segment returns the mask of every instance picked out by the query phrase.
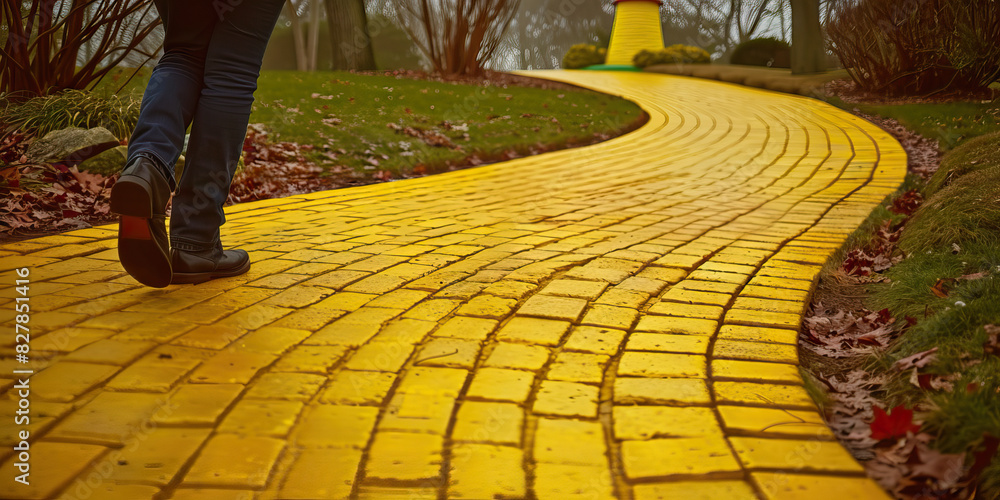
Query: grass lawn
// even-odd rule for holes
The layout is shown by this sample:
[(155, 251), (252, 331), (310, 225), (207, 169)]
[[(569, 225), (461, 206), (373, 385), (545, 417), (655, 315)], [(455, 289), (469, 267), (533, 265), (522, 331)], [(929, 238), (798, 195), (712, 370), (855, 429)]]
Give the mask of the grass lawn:
[(474, 163), (496, 160), (511, 152), (521, 155), (537, 150), (594, 142), (596, 138), (611, 136), (639, 120), (643, 112), (635, 105), (622, 99), (584, 90), (555, 90), (519, 87), (481, 86), (399, 78), (391, 76), (364, 76), (341, 72), (303, 72), (272, 71), (261, 74), (251, 121), (263, 123), (272, 129), (276, 139), (314, 146), (313, 159), (322, 164), (347, 166), (357, 170), (382, 170), (397, 174), (433, 172), (470, 159)]
[(898, 120), (901, 124), (925, 137), (938, 141), (942, 151), (949, 151), (969, 139), (1000, 130), (1000, 98), (990, 101), (963, 101), (947, 103), (928, 103), (879, 105), (846, 103), (838, 98), (830, 98), (829, 103), (849, 111), (856, 108), (866, 114), (877, 115)]
[[(574, 145), (592, 143), (637, 125), (643, 114), (639, 106), (620, 98), (582, 89), (552, 89), (459, 84), (380, 75), (360, 75), (347, 72), (264, 71), (260, 76), (250, 122), (265, 124), (272, 133), (272, 139), (314, 146), (308, 156), (324, 167), (343, 166), (359, 172), (387, 171), (395, 176), (448, 170), (451, 165), (487, 162)], [(114, 73), (93, 90), (100, 95), (111, 95), (131, 74), (123, 69), (115, 79)], [(130, 82), (123, 91), (139, 98), (149, 78), (146, 70)]]

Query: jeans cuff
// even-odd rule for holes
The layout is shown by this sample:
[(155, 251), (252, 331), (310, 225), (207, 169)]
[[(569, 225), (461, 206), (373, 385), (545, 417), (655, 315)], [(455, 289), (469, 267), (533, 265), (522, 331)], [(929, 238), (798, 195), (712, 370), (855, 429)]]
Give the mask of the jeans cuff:
[(178, 250), (190, 252), (203, 252), (211, 250), (219, 246), (219, 242), (206, 243), (180, 238), (170, 238), (170, 244), (171, 248)]

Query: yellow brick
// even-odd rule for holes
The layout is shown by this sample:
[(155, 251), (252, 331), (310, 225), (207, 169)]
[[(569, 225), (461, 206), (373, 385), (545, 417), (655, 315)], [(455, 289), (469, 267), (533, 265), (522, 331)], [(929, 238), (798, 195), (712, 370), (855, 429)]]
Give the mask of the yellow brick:
[(513, 299), (508, 299), (487, 295), (482, 295), (473, 298), (473, 299), (459, 308), (456, 314), (467, 316), (486, 318), (501, 319), (507, 316), (516, 305), (517, 301)]
[(448, 492), (448, 498), (486, 499), (491, 498), (523, 498), (526, 494), (526, 481), (523, 466), (523, 452), (517, 448), (479, 444), (459, 444), (452, 447), (451, 453)]
[[(31, 465), (38, 464), (48, 464), (44, 467), (31, 467), (28, 485), (13, 481), (13, 478), (7, 478), (2, 497), (23, 500), (38, 500), (56, 498), (56, 494), (74, 478), (89, 471), (93, 465), (100, 463), (99, 459), (109, 449), (103, 446), (73, 443), (38, 442), (31, 445), (30, 452)], [(12, 472), (17, 471), (14, 464), (20, 461), (13, 455), (2, 464), (3, 469)]]
[(630, 335), (625, 350), (636, 351), (666, 352), (696, 354), (706, 355), (709, 343), (709, 337), (702, 336), (647, 333), (635, 333)]
[(760, 286), (797, 290), (803, 292), (811, 291), (813, 284), (811, 280), (792, 279), (787, 277), (756, 276), (748, 282), (749, 287)]
[(113, 366), (68, 362), (55, 363), (31, 377), (31, 395), (41, 400), (64, 402), (68, 402), (106, 380), (117, 372), (118, 368)]
[(722, 307), (696, 304), (687, 304), (675, 302), (658, 302), (651, 307), (648, 312), (651, 314), (661, 314), (671, 316), (717, 320), (721, 319), (724, 311)]
[(181, 386), (169, 396), (168, 403), (164, 405), (165, 409), (153, 417), (154, 424), (179, 425), (214, 425), (229, 406), (237, 398), (245, 387), (239, 384), (186, 384)]
[(614, 433), (616, 440), (643, 440), (655, 438), (676, 437), (723, 436), (722, 431), (711, 408), (651, 406), (616, 406), (613, 413)]
[(396, 391), (398, 393), (420, 395), (437, 395), (457, 398), (463, 388), (469, 372), (465, 370), (452, 368), (422, 367), (415, 366), (407, 371)]
[(385, 430), (415, 432), (423, 432), (443, 435), (449, 427), (455, 404), (454, 398), (447, 396), (397, 393), (391, 398), (386, 406), (385, 413), (379, 423), (378, 427), (379, 431)]
[[(285, 284), (279, 288), (289, 288), (288, 289), (263, 302), (263, 304), (289, 308), (302, 308), (318, 302), (332, 294), (332, 290), (327, 288), (308, 286), (298, 286), (290, 288), (295, 282)], [(301, 281), (304, 276), (294, 281)]]
[[(436, 498), (438, 494), (438, 488), (427, 486), (401, 486), (397, 487), (387, 486), (377, 486), (362, 484), (358, 490), (358, 500), (400, 500), (431, 499)], [(420, 484), (427, 484), (425, 481)]]
[[(745, 467), (749, 469), (786, 469), (805, 472), (846, 472), (863, 473), (864, 469), (838, 441), (827, 441), (749, 437), (734, 437), (729, 439), (738, 457)], [(818, 460), (812, 457), (823, 457)]]
[(584, 384), (569, 382), (546, 380), (542, 382), (534, 403), (533, 410), (534, 414), (588, 418), (596, 418), (599, 388)]
[(811, 438), (815, 439), (832, 440), (834, 436), (820, 415), (815, 412), (782, 410), (776, 409), (738, 406), (719, 405), (717, 408), (726, 429), (737, 432), (744, 435), (749, 434)]
[(343, 356), (348, 349), (344, 346), (322, 346), (300, 345), (283, 355), (275, 364), (272, 370), (283, 372), (296, 372), (324, 374), (329, 372)]
[(110, 482), (137, 483), (149, 484), (163, 487), (169, 484), (175, 478), (182, 468), (195, 454), (211, 433), (211, 429), (175, 429), (155, 427), (143, 434), (137, 446), (130, 443), (120, 450), (113, 451), (109, 456), (110, 474), (106, 479)]
[(370, 371), (355, 371), (345, 370), (338, 373), (328, 387), (321, 393), (319, 401), (323, 403), (364, 405), (380, 405), (396, 380), (396, 374)]
[(608, 284), (603, 282), (572, 280), (558, 279), (551, 282), (540, 292), (541, 294), (580, 298), (591, 300), (595, 299), (607, 288)]
[(443, 450), (443, 437), (429, 434), (394, 432), (378, 432), (374, 438), (365, 467), (365, 478), (377, 481), (429, 481), (439, 477)]
[(432, 334), (436, 337), (448, 337), (462, 339), (469, 339), (479, 341), (485, 340), (488, 335), (495, 329), (498, 321), (491, 319), (464, 317), (453, 317)]
[(750, 326), (757, 326), (777, 328), (786, 328), (797, 329), (801, 323), (802, 317), (798, 314), (779, 313), (773, 312), (745, 310), (741, 309), (732, 309), (727, 312), (725, 319), (725, 324), (738, 324)]
[(748, 285), (740, 293), (741, 297), (754, 297), (770, 299), (777, 299), (794, 301), (799, 302), (805, 302), (808, 298), (809, 293), (808, 290), (795, 290), (787, 288), (778, 288), (754, 285)]
[(718, 325), (717, 321), (691, 318), (681, 318), (666, 316), (643, 316), (639, 321), (635, 329), (637, 331), (643, 332), (664, 333), (695, 335), (702, 335), (709, 336), (714, 334)]
[(706, 357), (698, 355), (665, 353), (653, 352), (626, 351), (620, 359), (618, 367), (618, 376), (672, 377), (685, 377), (702, 378), (706, 377)]
[(432, 330), (438, 326), (435, 322), (404, 318), (391, 322), (381, 329), (375, 337), (373, 337), (372, 342), (381, 342), (415, 344), (420, 343)]
[(298, 454), (281, 486), (278, 498), (293, 499), (322, 498), (349, 498), (353, 486), (361, 459), (362, 451), (347, 449), (305, 449)]
[(227, 324), (213, 323), (215, 324), (199, 326), (187, 333), (174, 340), (171, 344), (204, 349), (219, 350), (226, 347), (246, 333), (248, 329), (232, 324)]
[(185, 375), (191, 371), (199, 364), (199, 360), (166, 358), (153, 353), (128, 366), (107, 383), (107, 388), (114, 390), (128, 391), (167, 392)]
[(617, 378), (614, 383), (614, 404), (642, 404), (675, 405), (707, 404), (713, 402), (705, 381), (700, 379), (666, 378)]
[(683, 475), (699, 475), (741, 472), (740, 464), (733, 455), (725, 439), (720, 435), (711, 437), (656, 439), (641, 441), (624, 441), (621, 445), (622, 464), (626, 476), (630, 479), (665, 477)]
[(199, 454), (197, 459), (183, 480), (184, 486), (239, 487), (263, 488), (266, 484), (269, 474), (285, 445), (284, 441), (272, 438), (256, 437), (245, 437), (227, 434), (219, 434), (211, 438)]
[(589, 352), (599, 354), (613, 354), (617, 352), (625, 336), (625, 331), (607, 328), (588, 326), (582, 326), (574, 328), (564, 346), (565, 350), (570, 351)]
[(754, 341), (797, 345), (798, 341), (798, 331), (789, 329), (777, 329), (761, 327), (740, 325), (723, 325), (719, 330), (718, 338), (723, 339)]
[(596, 302), (599, 304), (606, 304), (610, 306), (629, 307), (633, 309), (637, 309), (649, 300), (649, 293), (637, 292), (629, 290), (622, 290), (617, 288), (613, 288), (600, 295)]
[(381, 307), (393, 309), (409, 309), (428, 296), (429, 292), (418, 290), (399, 289), (376, 298), (371, 301), (367, 305), (371, 307)]
[(497, 334), (498, 339), (524, 343), (551, 346), (558, 345), (563, 337), (571, 326), (569, 322), (535, 318), (515, 317), (508, 322)]
[(501, 401), (509, 401), (521, 404), (527, 400), (531, 391), (534, 377), (532, 373), (522, 371), (493, 368), (480, 368), (476, 373), (466, 395), (467, 398)]
[(717, 381), (713, 385), (717, 401), (721, 403), (741, 403), (767, 407), (793, 408), (811, 410), (815, 408), (815, 404), (803, 387), (796, 385), (781, 385), (765, 383), (737, 382)]
[(749, 275), (753, 274), (755, 270), (755, 266), (719, 262), (713, 259), (698, 267), (700, 271), (722, 272), (738, 274)]
[(332, 321), (345, 315), (347, 311), (328, 309), (322, 309), (315, 306), (305, 309), (298, 310), (285, 316), (270, 325), (270, 326), (285, 328), (305, 330), (312, 332), (320, 329)]
[(699, 265), (704, 259), (704, 257), (700, 255), (688, 255), (675, 253), (671, 253), (655, 261), (654, 264), (659, 266), (680, 268), (685, 269), (693, 269)]
[(688, 277), (689, 279), (696, 280), (709, 281), (740, 285), (746, 284), (750, 276), (742, 274), (704, 270), (699, 269), (692, 272)]
[(662, 295), (662, 302), (678, 302), (688, 304), (701, 304), (719, 306), (726, 306), (730, 300), (730, 295), (679, 288), (672, 288)]
[(714, 344), (712, 354), (715, 359), (735, 359), (755, 361), (764, 361), (776, 363), (798, 364), (798, 351), (796, 346), (785, 344), (779, 344), (720, 339)]
[(610, 358), (604, 355), (564, 352), (559, 354), (547, 373), (547, 379), (583, 383), (598, 384), (602, 382), (605, 368)]
[(586, 265), (581, 267), (576, 267), (572, 269), (564, 275), (568, 278), (575, 278), (583, 280), (589, 280), (601, 282), (605, 282), (615, 284), (619, 283), (632, 274), (628, 271), (617, 269), (596, 267), (591, 265)]
[(369, 342), (361, 347), (353, 354), (345, 365), (349, 370), (370, 371), (397, 372), (408, 360), (414, 349), (412, 344), (398, 342)]
[(551, 296), (545, 295), (536, 295), (529, 298), (518, 310), (518, 314), (558, 320), (577, 321), (582, 313), (588, 302), (583, 299)]
[(606, 446), (603, 428), (599, 422), (593, 422), (563, 419), (539, 418), (535, 434), (534, 451), (533, 455), (535, 462), (568, 465), (599, 466), (603, 467), (607, 470)]
[(533, 292), (538, 287), (535, 284), (512, 280), (501, 280), (491, 284), (483, 289), (483, 293), (491, 294), (501, 297), (510, 298), (518, 300)]
[(474, 366), (482, 344), (475, 340), (470, 340), (447, 338), (435, 338), (423, 345), (415, 356), (415, 364), (421, 366), (436, 366), (465, 368), (470, 369)]
[(451, 434), (451, 440), (458, 441), (520, 446), (524, 411), (518, 405), (510, 403), (498, 403), (466, 401), (459, 407), (454, 428)]
[[(322, 405), (312, 407), (305, 411), (300, 421), (293, 432), (292, 441), (295, 445), (308, 448), (319, 447), (330, 447), (351, 448), (360, 450), (364, 449), (367, 444), (379, 412), (379, 408), (360, 406)], [(334, 428), (338, 432), (329, 432)]]
[(462, 302), (457, 300), (439, 299), (425, 301), (421, 303), (404, 313), (402, 317), (428, 321), (438, 321), (446, 316)]
[[(107, 481), (102, 482), (98, 487), (92, 489), (88, 486), (86, 486), (83, 478), (77, 478), (71, 486), (65, 491), (64, 496), (57, 497), (62, 499), (79, 492), (89, 492), (94, 495), (94, 498), (100, 498), (103, 500), (133, 500), (139, 498), (153, 498), (160, 493), (161, 489), (153, 486), (117, 484), (113, 482)], [(79, 496), (75, 496), (70, 498), (79, 498)]]
[(805, 306), (804, 301), (795, 301), (757, 298), (740, 296), (736, 299), (732, 307), (735, 309), (746, 309), (781, 313), (800, 314), (803, 310)]
[(584, 498), (598, 500), (612, 500), (619, 497), (614, 495), (613, 482), (608, 466), (593, 466), (567, 465), (548, 463), (538, 463), (535, 468), (534, 493), (539, 500), (556, 500), (574, 498)]
[(222, 351), (203, 363), (190, 377), (192, 382), (201, 383), (231, 383), (246, 384), (260, 370), (274, 361), (276, 356), (258, 353)]
[(586, 325), (601, 326), (626, 330), (630, 328), (638, 315), (638, 311), (633, 309), (600, 304), (596, 304), (590, 308), (581, 322)]
[(369, 294), (385, 294), (400, 287), (408, 281), (406, 278), (380, 273), (363, 279), (349, 285), (344, 288), (345, 291)]
[(843, 498), (850, 498), (880, 500), (887, 500), (891, 497), (876, 483), (870, 479), (848, 477), (796, 474), (791, 474), (783, 472), (754, 472), (751, 476), (754, 482), (763, 493), (766, 500), (833, 500)]
[(241, 400), (232, 408), (217, 428), (219, 433), (229, 433), (250, 436), (261, 436), (283, 438), (287, 435), (297, 420), (304, 404), (298, 401), (264, 400)]
[(540, 369), (547, 363), (549, 356), (549, 350), (541, 346), (527, 345), (504, 342), (499, 342), (495, 347), (485, 362), (484, 366), (489, 367), (518, 369), (521, 370), (536, 371)]
[(672, 288), (679, 289), (717, 293), (731, 295), (740, 289), (740, 284), (715, 281), (707, 281), (692, 279), (685, 279)]
[(271, 399), (281, 399), (307, 401), (313, 396), (326, 381), (326, 376), (303, 373), (265, 373), (255, 381), (244, 396), (248, 398)]
[(106, 364), (112, 364), (121, 366), (129, 364), (156, 346), (155, 342), (137, 341), (124, 341), (112, 339), (106, 339), (97, 341), (71, 353), (63, 359), (70, 361), (75, 361)]
[(744, 481), (722, 480), (709, 481), (687, 481), (652, 484), (640, 484), (633, 487), (634, 500), (655, 500), (681, 498), (689, 500), (714, 500), (718, 499), (737, 500), (758, 500), (757, 495), (751, 486)]

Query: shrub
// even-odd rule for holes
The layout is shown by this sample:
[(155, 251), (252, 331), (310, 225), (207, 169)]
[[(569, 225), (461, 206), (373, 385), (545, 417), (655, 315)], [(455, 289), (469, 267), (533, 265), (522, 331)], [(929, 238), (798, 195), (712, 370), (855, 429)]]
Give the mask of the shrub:
[(833, 50), (860, 88), (890, 96), (919, 96), (947, 92), (964, 92), (983, 91), (1000, 76), (1000, 8), (995, 0), (915, 0), (904, 2), (896, 0), (853, 0), (838, 9), (827, 29)]
[(2, 136), (17, 130), (28, 133), (43, 136), (50, 131), (73, 127), (87, 128), (104, 127), (121, 140), (129, 137), (138, 120), (140, 101), (130, 96), (119, 96), (99, 97), (90, 92), (77, 90), (66, 90), (48, 96), (36, 97), (21, 103), (8, 102), (0, 111), (0, 122), (6, 126), (6, 130), (0, 130)]
[(770, 37), (752, 39), (739, 44), (734, 50), (731, 56), (731, 63), (734, 64), (780, 68), (790, 68), (790, 45), (785, 41)]
[(636, 54), (633, 59), (633, 63), (637, 66), (643, 68), (654, 65), (661, 64), (675, 64), (679, 63), (700, 64), (709, 63), (711, 60), (710, 54), (701, 48), (679, 44), (675, 44), (665, 48), (658, 49), (653, 51), (647, 50), (643, 50)]
[(571, 47), (564, 56), (562, 63), (563, 69), (579, 69), (594, 65), (604, 64), (606, 57), (606, 49), (589, 44), (576, 44)]

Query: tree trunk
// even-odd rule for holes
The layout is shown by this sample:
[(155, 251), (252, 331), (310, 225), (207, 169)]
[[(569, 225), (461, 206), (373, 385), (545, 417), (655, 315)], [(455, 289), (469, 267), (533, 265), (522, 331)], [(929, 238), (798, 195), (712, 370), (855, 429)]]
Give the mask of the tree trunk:
[(332, 47), (332, 70), (375, 70), (375, 64), (373, 50), (369, 33), (364, 0), (325, 0), (330, 31), (330, 36)]
[(826, 64), (825, 43), (820, 23), (820, 17), (819, 0), (791, 0), (792, 16), (792, 32), (791, 65), (793, 74), (819, 73), (826, 70)]
[(293, 37), (296, 60), (296, 67), (298, 71), (307, 71), (306, 51), (302, 25), (295, 6), (292, 0), (287, 0), (286, 5), (288, 16), (291, 22), (291, 28)]
[(320, 26), (320, 17), (323, 4), (318, 0), (310, 0), (310, 12), (308, 49), (307, 60), (307, 71), (314, 71), (317, 69), (318, 49)]

